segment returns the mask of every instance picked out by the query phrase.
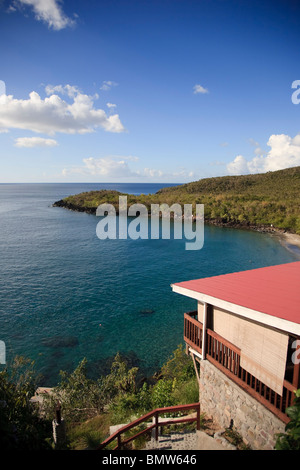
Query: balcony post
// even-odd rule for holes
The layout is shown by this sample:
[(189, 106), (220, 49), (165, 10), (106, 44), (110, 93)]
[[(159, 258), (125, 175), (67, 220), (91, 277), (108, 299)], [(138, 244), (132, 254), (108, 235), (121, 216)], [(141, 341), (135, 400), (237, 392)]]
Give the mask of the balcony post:
[(299, 361), (300, 357), (299, 352), (300, 354), (300, 341), (298, 338), (296, 341), (296, 350), (294, 354), (294, 359), (293, 376), (293, 380), (292, 382), (294, 387), (297, 389), (299, 388), (299, 376), (300, 366)]
[(199, 401), (199, 406), (197, 408), (197, 430), (200, 430), (200, 403)]
[(155, 415), (155, 440), (158, 441), (159, 428), (158, 419), (158, 413), (156, 410)]
[(207, 334), (206, 336), (207, 322), (207, 304), (208, 303), (204, 302), (203, 315), (203, 320), (202, 339), (202, 358), (204, 361), (206, 354), (206, 340)]

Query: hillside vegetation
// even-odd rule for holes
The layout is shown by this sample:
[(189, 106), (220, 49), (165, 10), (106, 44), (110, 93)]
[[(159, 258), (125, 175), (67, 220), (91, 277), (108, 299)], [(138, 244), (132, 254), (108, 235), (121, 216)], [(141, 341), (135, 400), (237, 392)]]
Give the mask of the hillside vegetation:
[(66, 450), (75, 450), (96, 448), (109, 434), (109, 426), (129, 422), (156, 408), (193, 403), (199, 401), (199, 389), (192, 358), (186, 354), (184, 346), (180, 344), (160, 369), (152, 377), (145, 377), (139, 369), (119, 353), (112, 358), (107, 358), (107, 364), (111, 364), (108, 374), (90, 378), (89, 365), (85, 357), (72, 372), (61, 371), (58, 383), (49, 393), (42, 394), (43, 400), (39, 405), (31, 400), (37, 390), (37, 382), (42, 379), (35, 374), (34, 363), (28, 359), (17, 356), (12, 363), (0, 371), (0, 448), (4, 450), (48, 450), (57, 449), (52, 440), (52, 421), (59, 401), (63, 418), (66, 426), (66, 440), (61, 447)]
[(270, 227), (300, 234), (300, 167), (286, 169), (262, 174), (207, 178), (197, 181), (173, 187), (164, 188), (153, 194), (136, 196), (107, 190), (93, 191), (70, 196), (53, 204), (57, 206), (64, 207), (74, 210), (95, 213), (98, 206), (103, 203), (112, 203), (118, 211), (119, 195), (126, 195), (128, 206), (137, 203), (145, 204), (150, 212), (151, 204), (160, 204), (164, 203), (170, 206), (174, 203), (182, 204), (193, 204), (194, 213), (196, 204), (204, 204), (205, 218), (206, 222), (232, 226), (269, 229)]

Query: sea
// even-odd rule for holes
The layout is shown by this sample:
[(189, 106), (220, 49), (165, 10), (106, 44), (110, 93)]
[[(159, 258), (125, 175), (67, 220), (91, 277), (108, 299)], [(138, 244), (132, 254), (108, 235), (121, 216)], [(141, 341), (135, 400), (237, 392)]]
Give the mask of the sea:
[(186, 239), (115, 239), (100, 240), (95, 231), (100, 217), (52, 206), (54, 202), (67, 196), (93, 190), (112, 189), (131, 194), (149, 194), (171, 184), (50, 183), (46, 184), (0, 184), (0, 340), (5, 346), (5, 363), (0, 368), (8, 366), (17, 355), (33, 361), (39, 385), (51, 387), (59, 383), (61, 371), (72, 372), (82, 360), (86, 359), (88, 375), (92, 378), (108, 373), (112, 362), (118, 352), (132, 366), (136, 366), (145, 378), (158, 371), (183, 341), (183, 312), (196, 309), (196, 301), (174, 293), (170, 284), (187, 280), (296, 261), (300, 259), (299, 253), (283, 246), (277, 237), (265, 233), (205, 225), (203, 249), (197, 250), (185, 250)]

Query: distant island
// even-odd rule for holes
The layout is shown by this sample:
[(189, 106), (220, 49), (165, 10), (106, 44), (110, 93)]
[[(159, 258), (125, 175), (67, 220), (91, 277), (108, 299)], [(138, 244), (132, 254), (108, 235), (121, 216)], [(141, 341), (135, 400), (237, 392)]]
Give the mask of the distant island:
[(71, 210), (95, 214), (98, 206), (103, 203), (109, 203), (113, 205), (118, 213), (119, 195), (127, 195), (128, 206), (136, 203), (144, 204), (150, 212), (151, 204), (160, 204), (164, 203), (170, 206), (174, 203), (185, 204), (192, 204), (194, 209), (199, 204), (204, 204), (205, 222), (222, 226), (253, 229), (261, 231), (296, 234), (300, 235), (300, 166), (292, 168), (259, 174), (206, 178), (190, 183), (164, 188), (153, 194), (145, 195), (132, 195), (110, 190), (91, 191), (69, 196), (52, 204), (57, 207), (63, 207)]

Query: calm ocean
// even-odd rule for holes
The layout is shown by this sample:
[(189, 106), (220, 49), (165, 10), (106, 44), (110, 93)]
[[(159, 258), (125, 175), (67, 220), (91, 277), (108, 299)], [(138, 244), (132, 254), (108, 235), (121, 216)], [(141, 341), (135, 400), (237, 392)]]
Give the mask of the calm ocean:
[(5, 341), (7, 363), (17, 354), (35, 360), (37, 373), (42, 375), (40, 383), (46, 386), (56, 385), (60, 370), (72, 371), (84, 357), (88, 360), (89, 372), (94, 375), (106, 372), (112, 357), (118, 352), (124, 354), (146, 374), (156, 371), (183, 340), (183, 311), (196, 309), (196, 302), (173, 293), (169, 284), (185, 280), (295, 261), (300, 256), (285, 249), (274, 236), (259, 233), (211, 226), (206, 226), (204, 248), (198, 251), (188, 251), (184, 249), (185, 240), (99, 240), (96, 235), (97, 216), (52, 207), (53, 202), (72, 194), (95, 189), (114, 189), (134, 194), (152, 193), (167, 185), (155, 184), (0, 184), (0, 340)]

